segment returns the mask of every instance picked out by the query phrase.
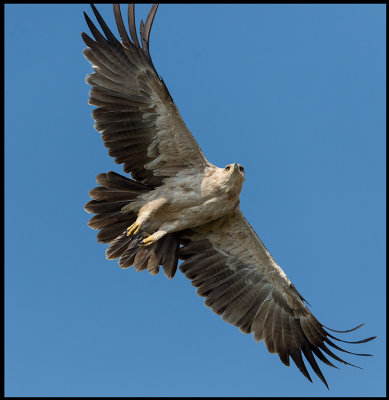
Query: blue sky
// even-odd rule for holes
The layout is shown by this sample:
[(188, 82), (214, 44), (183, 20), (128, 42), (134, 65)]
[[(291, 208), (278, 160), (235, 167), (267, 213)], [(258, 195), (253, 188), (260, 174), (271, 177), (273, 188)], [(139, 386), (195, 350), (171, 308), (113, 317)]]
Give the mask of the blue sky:
[[(321, 364), (330, 392), (312, 372), (313, 384), (307, 381), (294, 365), (285, 368), (277, 356), (268, 353), (263, 343), (258, 343), (207, 309), (191, 284), (179, 271), (173, 280), (132, 270), (121, 270), (115, 261), (105, 261), (105, 246), (96, 242), (95, 232), (86, 226), (90, 216), (83, 209), (98, 172), (123, 171), (108, 155), (99, 135), (94, 129), (88, 98), (89, 88), (83, 80), (93, 70), (82, 54), (81, 31), (89, 32), (81, 11), (92, 14), (89, 5), (5, 5), (5, 395), (16, 396), (383, 396), (386, 388), (386, 250), (385, 139), (386, 81), (385, 5), (160, 5), (151, 34), (151, 53), (155, 66), (167, 85), (183, 117), (207, 157), (219, 167), (237, 161), (246, 167), (246, 180), (241, 196), (241, 209), (281, 267), (310, 304), (315, 317), (333, 329), (348, 329), (364, 321), (367, 325), (344, 339), (356, 340), (377, 334), (377, 340), (364, 345), (348, 345), (348, 350), (375, 354), (367, 358), (345, 355), (345, 359), (364, 368), (360, 370), (340, 364), (338, 370)], [(99, 9), (110, 26), (115, 27), (112, 6), (100, 5)], [(141, 5), (136, 8), (137, 18), (146, 18), (149, 6)]]

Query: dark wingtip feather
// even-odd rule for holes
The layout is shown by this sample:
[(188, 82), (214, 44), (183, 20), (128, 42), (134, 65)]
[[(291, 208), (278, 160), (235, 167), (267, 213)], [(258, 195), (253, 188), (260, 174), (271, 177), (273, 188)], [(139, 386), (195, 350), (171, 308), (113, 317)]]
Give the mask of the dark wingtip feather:
[(329, 390), (329, 388), (327, 382), (315, 359), (315, 358), (312, 353), (307, 344), (305, 343), (303, 347), (302, 348), (303, 353), (313, 370), (320, 379), (325, 385)]
[(329, 344), (336, 349), (345, 353), (354, 355), (363, 356), (371, 356), (371, 354), (356, 353), (348, 351), (338, 346), (330, 340), (327, 338), (324, 340)]
[(321, 325), (327, 329), (333, 332), (340, 333), (346, 333), (354, 331), (365, 325), (364, 323), (361, 324), (351, 329), (347, 330), (335, 330), (328, 327), (322, 324)]
[(96, 18), (100, 25), (108, 40), (115, 44), (119, 44), (118, 40), (116, 38), (113, 34), (97, 9), (94, 5), (95, 4), (91, 4), (91, 7)]
[(145, 47), (145, 49), (144, 49), (149, 59), (150, 59), (149, 46), (149, 40), (151, 29), (155, 16), (156, 12), (158, 8), (158, 4), (153, 4), (147, 17), (146, 22), (144, 26), (144, 36), (143, 34), (142, 43), (144, 39)]
[(123, 22), (120, 6), (119, 4), (114, 4), (113, 6), (115, 19), (119, 33), (119, 34), (124, 45), (129, 46), (131, 46), (131, 42), (129, 38)]
[[(366, 343), (376, 338), (376, 336), (374, 336), (364, 339), (356, 341), (347, 341), (336, 337), (327, 332), (326, 331), (327, 336), (331, 338), (340, 342), (352, 344), (357, 344)], [(335, 330), (328, 327), (322, 324), (319, 324), (323, 327), (330, 331), (340, 333), (347, 333), (352, 332), (356, 330), (365, 325), (364, 323), (361, 324), (351, 329), (347, 330)]]
[(302, 357), (300, 352), (298, 351), (296, 352), (292, 352), (291, 351), (290, 356), (295, 364), (303, 375), (312, 383), (314, 383), (313, 382), (309, 374)]
[(129, 4), (128, 7), (128, 22), (130, 34), (131, 38), (133, 42), (136, 47), (140, 48), (140, 46), (137, 35), (135, 24), (135, 13), (134, 4)]
[(84, 11), (84, 17), (89, 28), (96, 41), (101, 41), (105, 42), (106, 41), (102, 34), (99, 31), (86, 13)]
[(328, 333), (327, 333), (329, 337), (340, 342), (352, 344), (357, 344), (366, 343), (370, 341), (375, 339), (377, 337), (375, 336), (364, 339), (356, 341), (348, 341), (340, 339)]

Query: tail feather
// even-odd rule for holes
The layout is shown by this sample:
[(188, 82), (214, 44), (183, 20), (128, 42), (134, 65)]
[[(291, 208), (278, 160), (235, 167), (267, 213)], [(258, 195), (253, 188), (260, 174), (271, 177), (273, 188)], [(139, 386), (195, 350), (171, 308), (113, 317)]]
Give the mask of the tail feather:
[(167, 235), (162, 248), (161, 264), (162, 264), (164, 273), (169, 279), (173, 278), (176, 272), (178, 263), (178, 256), (177, 256), (180, 244), (178, 234), (172, 233), (174, 234)]
[(90, 200), (84, 207), (85, 211), (89, 213), (98, 214), (106, 212), (110, 212), (119, 210), (123, 207), (128, 204), (128, 201), (114, 201), (108, 202), (104, 201)]
[(92, 217), (88, 223), (88, 226), (92, 228), (93, 229), (101, 229), (107, 226), (112, 225), (113, 225), (124, 220), (128, 221), (128, 215), (124, 215), (119, 211), (114, 211), (112, 212), (104, 212), (99, 214)]
[(131, 241), (132, 237), (128, 237), (126, 233), (127, 232), (123, 232), (112, 241), (110, 246), (107, 248), (106, 253), (106, 259), (111, 260), (118, 258), (127, 250)]
[(100, 186), (93, 189), (89, 192), (92, 199), (85, 206), (85, 210), (96, 215), (91, 218), (88, 224), (92, 229), (100, 230), (97, 236), (99, 242), (110, 244), (106, 251), (106, 259), (119, 259), (119, 266), (124, 269), (133, 266), (138, 271), (146, 269), (154, 275), (159, 273), (159, 269), (161, 265), (166, 276), (170, 279), (174, 276), (177, 269), (180, 238), (178, 233), (169, 234), (150, 246), (144, 247), (139, 247), (139, 234), (135, 236), (127, 236), (126, 228), (136, 221), (137, 215), (133, 213), (122, 213), (121, 209), (132, 201), (136, 200), (139, 195), (153, 189), (152, 187), (125, 177), (111, 171), (111, 172), (99, 174), (95, 179)]
[(141, 183), (134, 181), (112, 171), (97, 175), (96, 180), (98, 184), (107, 188), (119, 189), (134, 192), (137, 196), (141, 192), (145, 192), (150, 191), (151, 187)]
[(102, 228), (98, 234), (97, 233), (97, 237), (98, 241), (106, 244), (110, 243), (115, 239), (122, 233), (124, 232), (129, 225), (129, 221), (122, 221), (122, 222)]
[(159, 265), (160, 261), (158, 247), (158, 242), (161, 242), (162, 240), (155, 243), (150, 246), (149, 256), (147, 264), (147, 269), (151, 275), (157, 275), (159, 272)]
[(133, 265), (136, 254), (139, 249), (138, 242), (136, 238), (131, 238), (131, 241), (130, 241), (128, 246), (124, 253), (122, 254), (119, 260), (119, 265), (120, 267), (125, 269), (130, 267)]
[(143, 247), (141, 248), (140, 248), (136, 255), (134, 262), (134, 269), (137, 271), (142, 271), (146, 269), (147, 267), (148, 260), (150, 255), (149, 249), (147, 247)]
[(100, 186), (93, 189), (89, 192), (90, 197), (94, 200), (105, 201), (128, 201), (132, 200), (137, 197), (138, 193), (131, 191), (113, 188), (109, 188), (102, 186)]

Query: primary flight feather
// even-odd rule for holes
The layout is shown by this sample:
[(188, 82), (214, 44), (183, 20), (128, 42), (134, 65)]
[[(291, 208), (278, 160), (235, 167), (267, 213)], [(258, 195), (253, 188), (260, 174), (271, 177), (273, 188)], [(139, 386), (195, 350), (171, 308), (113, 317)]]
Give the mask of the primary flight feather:
[(235, 162), (223, 168), (216, 167), (207, 160), (183, 120), (164, 82), (158, 75), (150, 57), (149, 48), (150, 31), (158, 5), (153, 5), (145, 23), (140, 23), (140, 42), (135, 27), (134, 4), (128, 7), (129, 35), (125, 27), (119, 5), (113, 5), (120, 41), (112, 33), (95, 7), (91, 6), (104, 35), (96, 27), (84, 12), (86, 20), (94, 39), (82, 32), (82, 37), (87, 47), (83, 52), (95, 71), (85, 79), (91, 87), (89, 103), (98, 107), (92, 113), (95, 125), (111, 155), (133, 179), (127, 178), (114, 172), (102, 173), (96, 179), (99, 186), (90, 191), (91, 200), (85, 206), (86, 211), (96, 214), (88, 223), (91, 228), (99, 230), (97, 240), (110, 245), (106, 251), (107, 260), (119, 258), (119, 267), (126, 268), (133, 266), (138, 271), (146, 269), (152, 274), (158, 274), (160, 266), (169, 279), (175, 275), (179, 259), (183, 260), (179, 268), (192, 282), (200, 296), (206, 297), (205, 304), (226, 321), (239, 327), (242, 332), (254, 334), (255, 341), (263, 340), (271, 353), (277, 353), (284, 364), (289, 365), (291, 358), (303, 374), (311, 381), (302, 354), (327, 388), (327, 383), (315, 359), (334, 367), (326, 355), (342, 363), (352, 365), (335, 355), (330, 348), (353, 354), (337, 346), (333, 340), (349, 343), (360, 343), (371, 341), (374, 337), (354, 342), (343, 341), (330, 334), (308, 309), (304, 299), (269, 253), (262, 242), (239, 209), (239, 198), (245, 175), (243, 166)]

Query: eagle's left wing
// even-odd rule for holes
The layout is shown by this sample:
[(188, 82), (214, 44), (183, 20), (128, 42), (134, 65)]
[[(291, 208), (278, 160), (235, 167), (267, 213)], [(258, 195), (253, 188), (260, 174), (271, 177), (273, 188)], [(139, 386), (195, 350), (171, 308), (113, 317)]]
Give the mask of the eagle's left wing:
[[(205, 304), (226, 321), (239, 327), (243, 333), (253, 333), (256, 341), (264, 340), (269, 353), (277, 353), (284, 364), (288, 366), (290, 356), (305, 377), (311, 380), (302, 357), (302, 353), (315, 372), (327, 387), (327, 383), (316, 361), (315, 356), (327, 365), (334, 366), (325, 356), (323, 352), (339, 362), (351, 365), (334, 354), (326, 345), (347, 353), (356, 354), (339, 348), (331, 339), (349, 343), (362, 343), (374, 339), (374, 337), (355, 342), (344, 341), (336, 338), (326, 331), (321, 323), (317, 320), (304, 303), (304, 299), (299, 293), (283, 271), (271, 256), (258, 236), (238, 209), (230, 214), (213, 222), (194, 229), (183, 240), (184, 245), (180, 250), (180, 257), (184, 260), (179, 269), (191, 280), (193, 286), (198, 287), (197, 294), (206, 298)], [(338, 332), (349, 332), (358, 328)]]

